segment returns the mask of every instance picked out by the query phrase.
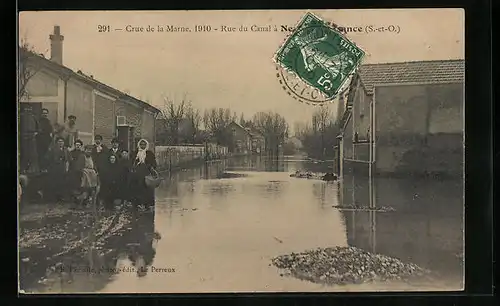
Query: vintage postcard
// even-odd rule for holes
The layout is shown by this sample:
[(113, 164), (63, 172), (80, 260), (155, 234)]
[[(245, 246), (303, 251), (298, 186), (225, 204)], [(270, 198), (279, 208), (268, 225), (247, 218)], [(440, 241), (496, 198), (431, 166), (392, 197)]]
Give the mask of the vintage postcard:
[(460, 9), (375, 9), (367, 10), (139, 11), (20, 12), (19, 17), (18, 88), (18, 129), (19, 293), (150, 293), (452, 291), (464, 289), (464, 11)]

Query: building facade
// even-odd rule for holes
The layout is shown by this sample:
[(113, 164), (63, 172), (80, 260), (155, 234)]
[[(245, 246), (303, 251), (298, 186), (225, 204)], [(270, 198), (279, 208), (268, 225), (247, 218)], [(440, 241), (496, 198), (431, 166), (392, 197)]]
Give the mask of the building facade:
[(233, 149), (233, 153), (250, 154), (259, 154), (263, 152), (265, 143), (264, 142), (264, 137), (258, 132), (250, 128), (246, 128), (239, 124), (233, 121), (229, 124), (227, 128), (232, 135)]
[(57, 25), (51, 37), (51, 60), (21, 48), (19, 70), (26, 69), (34, 72), (25, 85), (27, 94), (18, 99), (20, 103), (29, 103), (32, 107), (35, 116), (39, 116), (43, 107), (49, 110), (49, 118), (52, 124), (64, 124), (68, 116), (73, 115), (77, 117), (76, 123), (79, 131), (79, 138), (86, 144), (91, 144), (95, 135), (102, 135), (104, 144), (109, 145), (113, 137), (118, 137), (124, 147), (130, 150), (135, 150), (138, 139), (145, 138), (150, 142), (150, 148), (154, 151), (155, 135), (155, 118), (159, 110), (145, 102), (135, 98), (123, 92), (96, 80), (93, 76), (84, 74), (80, 71), (75, 72), (69, 68), (64, 66), (62, 60), (62, 46), (63, 38)]
[[(407, 174), (411, 173), (428, 174), (436, 173), (454, 175), (462, 174), (464, 153), (464, 82), (465, 64), (463, 60), (447, 60), (363, 65), (352, 82), (347, 98), (345, 111), (342, 118), (341, 150), (343, 171), (358, 168), (380, 174)], [(370, 170), (369, 163), (373, 165)]]

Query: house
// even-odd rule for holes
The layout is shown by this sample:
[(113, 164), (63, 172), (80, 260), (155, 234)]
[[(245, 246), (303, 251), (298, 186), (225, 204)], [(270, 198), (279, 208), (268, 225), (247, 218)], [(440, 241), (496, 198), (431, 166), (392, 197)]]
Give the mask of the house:
[(263, 152), (265, 144), (264, 136), (254, 129), (245, 127), (233, 121), (227, 127), (232, 136), (233, 146), (233, 153), (253, 154), (251, 153), (259, 154)]
[(20, 48), (20, 70), (27, 69), (35, 72), (26, 84), (26, 91), (29, 95), (20, 99), (19, 103), (29, 103), (37, 116), (43, 107), (49, 110), (49, 118), (53, 124), (64, 124), (66, 118), (70, 115), (76, 116), (80, 139), (86, 144), (92, 143), (95, 135), (102, 135), (104, 144), (109, 145), (113, 137), (119, 137), (125, 149), (134, 150), (139, 139), (144, 138), (150, 142), (150, 148), (154, 150), (155, 136), (155, 119), (160, 110), (149, 104), (97, 80), (91, 75), (87, 75), (80, 71), (76, 72), (63, 65), (63, 43), (64, 37), (61, 33), (59, 26), (54, 26), (54, 32), (50, 35), (51, 45), (51, 60)]
[[(355, 168), (359, 168), (370, 171), (375, 174), (430, 174), (461, 175), (463, 171), (464, 145), (464, 84), (465, 64), (464, 60), (441, 60), (437, 61), (421, 61), (398, 63), (372, 64), (362, 65), (352, 81), (347, 95), (341, 120), (342, 131), (340, 136), (339, 155), (341, 172), (349, 171)], [(368, 167), (371, 160), (373, 167)]]

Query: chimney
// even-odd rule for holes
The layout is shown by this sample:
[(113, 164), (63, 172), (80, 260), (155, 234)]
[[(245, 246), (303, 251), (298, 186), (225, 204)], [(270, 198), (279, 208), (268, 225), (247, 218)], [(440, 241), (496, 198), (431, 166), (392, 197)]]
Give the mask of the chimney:
[(63, 42), (64, 38), (65, 37), (60, 34), (60, 26), (56, 25), (54, 27), (54, 33), (49, 36), (51, 43), (51, 61), (55, 62), (61, 65), (63, 64)]

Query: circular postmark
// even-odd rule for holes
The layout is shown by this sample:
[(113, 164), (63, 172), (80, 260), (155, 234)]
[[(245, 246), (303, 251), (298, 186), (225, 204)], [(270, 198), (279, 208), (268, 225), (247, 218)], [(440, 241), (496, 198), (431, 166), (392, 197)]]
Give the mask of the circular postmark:
[[(294, 99), (310, 105), (321, 105), (336, 101), (336, 97), (343, 93), (347, 88), (354, 71), (347, 71), (346, 67), (354, 67), (354, 59), (344, 52), (335, 39), (328, 39), (328, 35), (332, 35), (333, 30), (323, 25), (313, 25), (298, 30), (287, 40), (286, 44), (293, 44), (295, 50), (289, 52), (288, 63), (287, 62), (288, 69), (279, 64), (276, 65), (276, 76), (283, 90)], [(335, 84), (336, 88), (332, 88)]]

